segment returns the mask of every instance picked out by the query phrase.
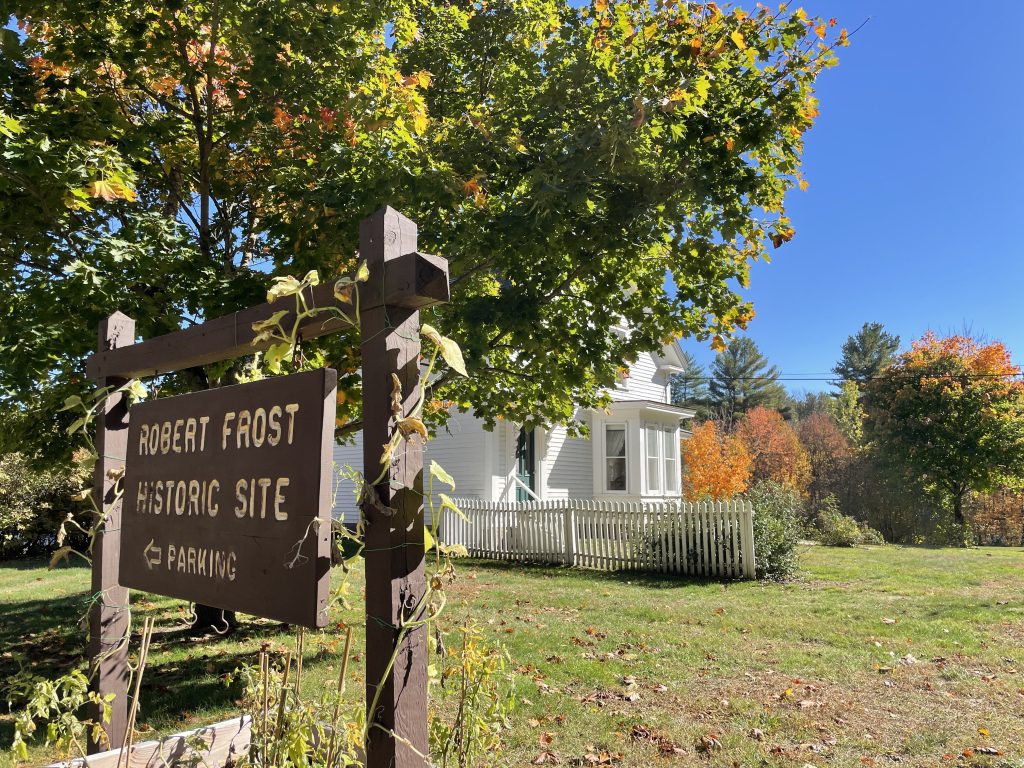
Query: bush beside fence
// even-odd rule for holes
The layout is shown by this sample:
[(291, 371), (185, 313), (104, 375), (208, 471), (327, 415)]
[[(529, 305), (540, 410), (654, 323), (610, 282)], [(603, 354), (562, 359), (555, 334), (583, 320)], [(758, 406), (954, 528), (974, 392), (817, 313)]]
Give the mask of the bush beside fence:
[(746, 501), (716, 502), (615, 502), (584, 500), (559, 500), (513, 503), (488, 502), (477, 499), (456, 499), (462, 515), (446, 509), (440, 522), (442, 540), (449, 545), (463, 545), (471, 556), (516, 561), (557, 564), (607, 570), (638, 570), (731, 578), (755, 578), (755, 564), (752, 506)]

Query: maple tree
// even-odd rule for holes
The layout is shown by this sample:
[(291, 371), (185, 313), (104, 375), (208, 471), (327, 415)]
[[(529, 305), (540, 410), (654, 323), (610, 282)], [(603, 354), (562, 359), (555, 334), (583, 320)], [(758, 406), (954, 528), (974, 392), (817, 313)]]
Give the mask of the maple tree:
[(845, 470), (852, 456), (851, 450), (847, 440), (831, 416), (822, 412), (814, 412), (799, 421), (797, 425), (797, 435), (806, 453), (810, 471), (810, 478), (807, 488), (811, 510), (816, 512), (822, 502), (829, 494), (838, 495), (845, 478)]
[(711, 499), (716, 500), (728, 499), (747, 491), (752, 458), (741, 440), (732, 435), (722, 432), (714, 421), (707, 421), (693, 428), (691, 436), (682, 442), (682, 459), (684, 468), (683, 485), (684, 497), (689, 500)]
[(751, 476), (754, 481), (775, 481), (800, 492), (805, 490), (810, 479), (811, 468), (807, 454), (795, 431), (778, 411), (759, 406), (749, 411), (737, 425), (736, 435), (744, 444), (751, 456)]
[(955, 335), (943, 338), (929, 332), (898, 358), (895, 364), (869, 383), (865, 389), (866, 433), (878, 450), (919, 479), (937, 502), (948, 504), (957, 525), (965, 525), (964, 502), (969, 492), (989, 492), (1000, 486), (1017, 487), (1024, 485), (1024, 383), (1019, 379), (1021, 371), (1001, 342), (983, 343), (967, 336)]
[[(438, 394), (492, 422), (500, 416), (527, 423), (571, 421), (578, 406), (601, 406), (621, 364), (682, 334), (721, 341), (753, 315), (737, 288), (747, 285), (750, 263), (794, 236), (785, 208), (786, 191), (803, 183), (799, 168), (804, 135), (819, 114), (813, 86), (847, 33), (799, 9), (599, 0), (581, 6), (562, 0), (347, 3), (282, 0), (97, 0), (91, 3), (15, 0), (6, 7), (19, 28), (0, 31), (0, 135), (0, 317), (0, 396), (8, 407), (42, 413), (46, 427), (24, 429), (10, 441), (58, 448), (56, 406), (82, 386), (82, 359), (94, 346), (95, 323), (118, 308), (137, 319), (139, 335), (148, 337), (259, 301), (269, 274), (300, 274), (315, 267), (325, 279), (352, 270), (359, 220), (386, 202), (421, 224), (419, 249), (449, 258), (453, 296), (432, 321), (461, 343), (471, 378), (439, 382)], [(357, 422), (360, 406), (358, 344), (342, 336), (306, 344), (305, 354), (338, 367), (344, 414)], [(233, 381), (238, 370), (210, 365), (164, 381), (165, 389), (184, 389)], [(622, 318), (632, 333), (615, 334), (610, 318)]]

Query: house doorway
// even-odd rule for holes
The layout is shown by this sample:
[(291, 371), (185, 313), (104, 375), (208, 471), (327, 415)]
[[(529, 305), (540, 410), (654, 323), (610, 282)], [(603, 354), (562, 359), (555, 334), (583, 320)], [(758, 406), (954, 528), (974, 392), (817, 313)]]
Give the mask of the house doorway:
[(516, 476), (519, 482), (515, 486), (517, 502), (523, 502), (537, 499), (536, 489), (535, 452), (535, 431), (521, 428), (518, 435), (516, 449)]

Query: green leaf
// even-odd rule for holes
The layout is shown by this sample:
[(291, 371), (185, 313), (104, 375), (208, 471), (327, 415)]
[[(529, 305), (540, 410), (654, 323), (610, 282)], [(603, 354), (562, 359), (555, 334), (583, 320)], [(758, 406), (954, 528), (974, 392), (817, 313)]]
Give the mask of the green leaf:
[(454, 478), (439, 464), (435, 460), (431, 460), (429, 472), (432, 477), (450, 486), (453, 491), (455, 490), (456, 486)]
[(282, 361), (288, 357), (292, 351), (292, 346), (290, 342), (280, 342), (269, 347), (265, 353), (264, 358), (268, 368), (272, 373), (277, 374), (281, 373), (282, 369)]
[(58, 410), (61, 411), (67, 411), (82, 405), (84, 403), (79, 395), (72, 395), (65, 399), (63, 407)]
[(450, 497), (443, 493), (439, 493), (438, 495), (441, 501), (441, 510), (449, 509), (455, 513), (464, 520), (468, 522), (469, 518), (465, 514), (453, 501)]
[(432, 326), (424, 323), (421, 327), (421, 334), (433, 342), (438, 348), (442, 357), (451, 368), (464, 377), (468, 376), (461, 350), (458, 344), (453, 340), (443, 336)]
[(428, 552), (435, 546), (435, 541), (431, 533), (429, 528), (424, 527), (424, 551)]

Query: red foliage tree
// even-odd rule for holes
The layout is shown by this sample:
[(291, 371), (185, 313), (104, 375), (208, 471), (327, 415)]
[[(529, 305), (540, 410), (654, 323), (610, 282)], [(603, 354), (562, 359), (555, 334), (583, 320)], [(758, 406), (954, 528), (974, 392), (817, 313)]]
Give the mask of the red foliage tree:
[(841, 495), (844, 471), (850, 460), (852, 453), (847, 440), (832, 417), (828, 413), (816, 412), (802, 419), (797, 426), (797, 434), (808, 458), (810, 469), (810, 481), (807, 489), (810, 497), (811, 509), (815, 510), (822, 499), (828, 494)]

